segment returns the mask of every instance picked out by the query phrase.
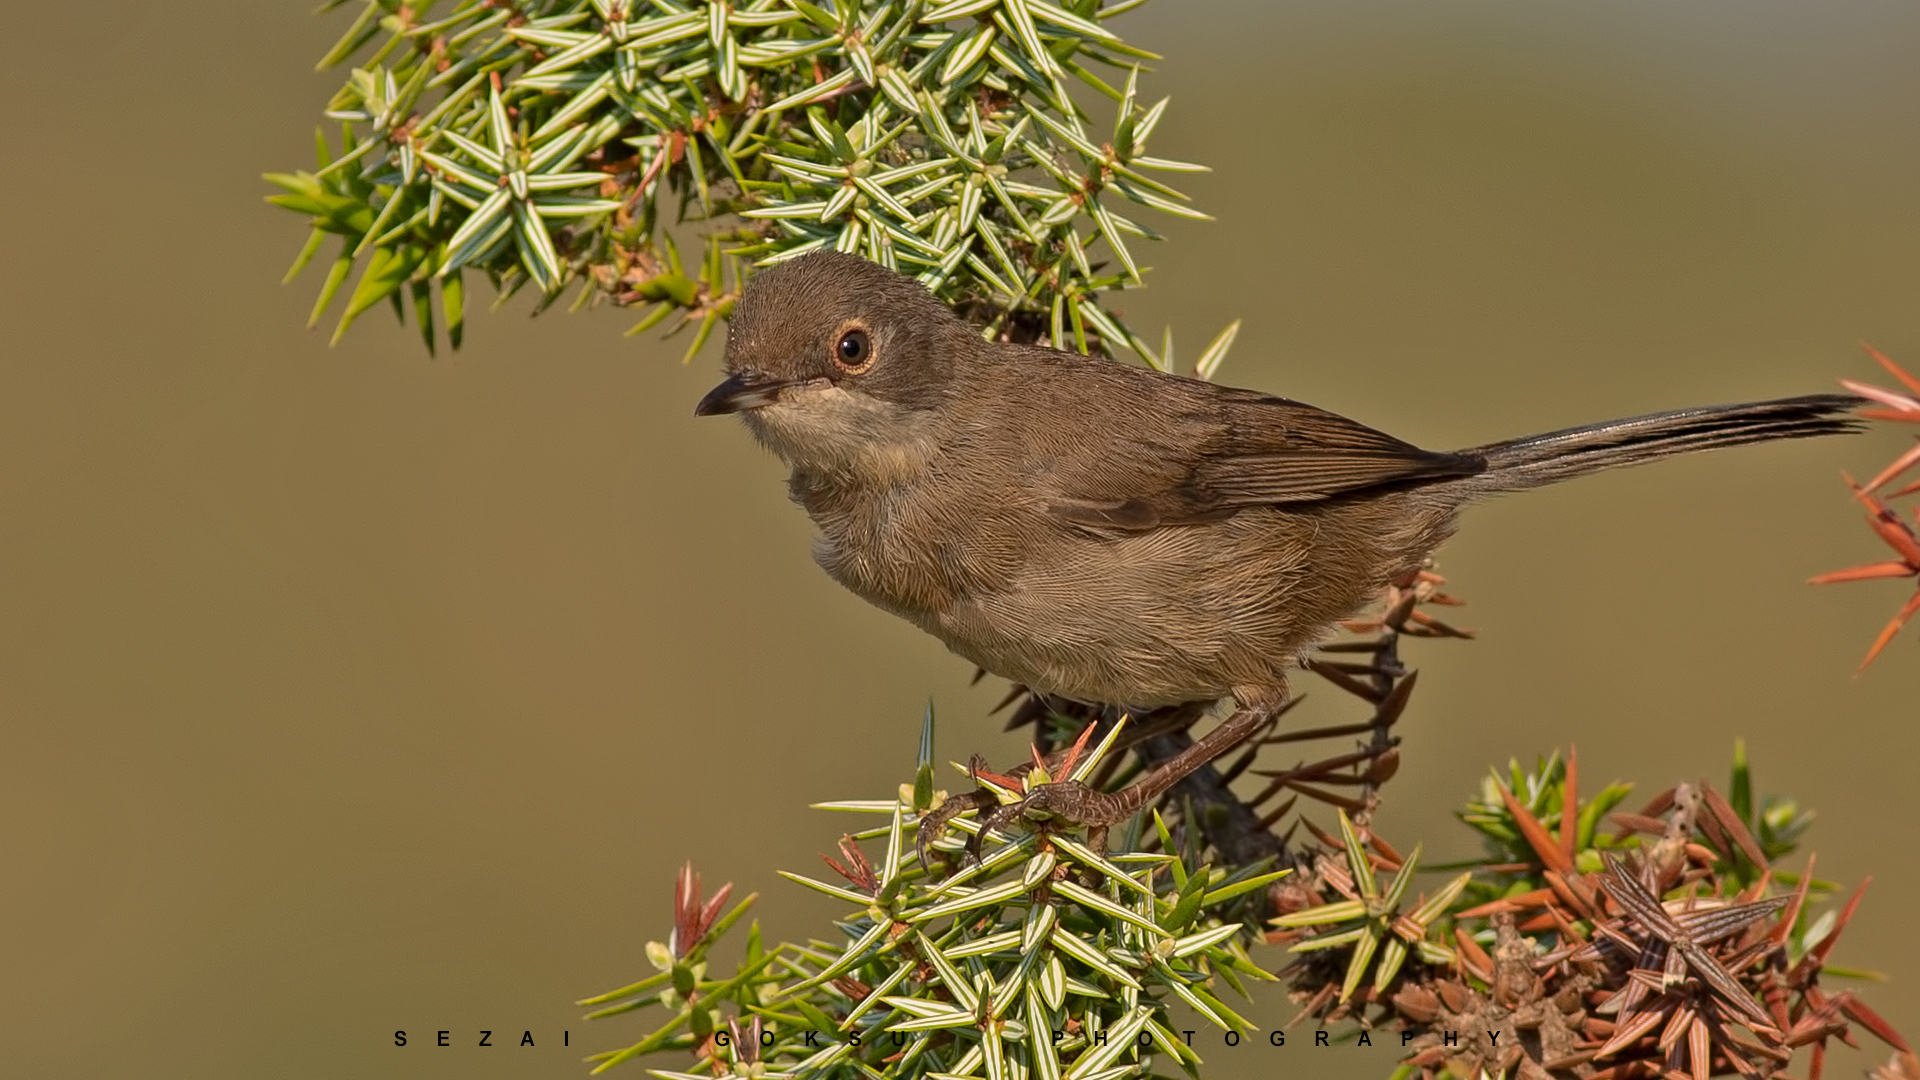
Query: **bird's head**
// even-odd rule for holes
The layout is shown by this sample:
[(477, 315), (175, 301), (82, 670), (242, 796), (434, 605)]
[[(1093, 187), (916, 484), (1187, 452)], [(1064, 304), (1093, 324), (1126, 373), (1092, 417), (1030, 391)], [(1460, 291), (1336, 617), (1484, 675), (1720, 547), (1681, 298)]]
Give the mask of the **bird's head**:
[(697, 415), (740, 414), (756, 437), (793, 465), (813, 471), (859, 472), (894, 459), (931, 439), (941, 404), (951, 396), (956, 366), (966, 349), (981, 346), (979, 336), (915, 281), (857, 256), (828, 251), (812, 253), (764, 270), (752, 277), (731, 319), (725, 354), (727, 377), (696, 406)]

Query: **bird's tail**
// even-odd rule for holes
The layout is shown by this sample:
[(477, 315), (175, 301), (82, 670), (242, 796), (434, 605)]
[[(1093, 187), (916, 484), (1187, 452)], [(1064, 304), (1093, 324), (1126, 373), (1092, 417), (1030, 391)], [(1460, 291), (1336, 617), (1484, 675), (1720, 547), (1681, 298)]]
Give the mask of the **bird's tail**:
[(1818, 394), (1753, 403), (1690, 408), (1606, 422), (1510, 440), (1464, 451), (1486, 459), (1486, 471), (1455, 482), (1481, 493), (1524, 490), (1610, 468), (1697, 451), (1772, 440), (1837, 434), (1859, 430), (1859, 423), (1843, 415), (1863, 404), (1862, 399), (1846, 394)]

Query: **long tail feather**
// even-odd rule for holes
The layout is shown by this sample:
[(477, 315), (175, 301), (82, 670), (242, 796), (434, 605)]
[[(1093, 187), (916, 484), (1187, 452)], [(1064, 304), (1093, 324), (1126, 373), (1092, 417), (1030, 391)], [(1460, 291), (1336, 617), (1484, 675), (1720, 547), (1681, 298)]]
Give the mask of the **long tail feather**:
[(1865, 403), (1860, 398), (1844, 394), (1819, 394), (1754, 403), (1691, 408), (1612, 421), (1510, 440), (1465, 451), (1483, 457), (1489, 465), (1484, 473), (1455, 482), (1485, 493), (1524, 490), (1610, 468), (1686, 453), (1778, 439), (1801, 438), (1857, 431), (1860, 423), (1844, 415)]

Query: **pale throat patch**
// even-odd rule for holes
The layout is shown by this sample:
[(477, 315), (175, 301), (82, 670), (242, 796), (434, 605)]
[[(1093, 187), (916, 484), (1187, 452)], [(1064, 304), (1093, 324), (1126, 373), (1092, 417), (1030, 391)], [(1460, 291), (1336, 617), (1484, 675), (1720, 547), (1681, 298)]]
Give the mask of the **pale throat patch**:
[(829, 384), (814, 383), (782, 389), (779, 401), (741, 414), (755, 436), (794, 468), (805, 472), (834, 474), (869, 483), (892, 484), (921, 473), (937, 447), (929, 426), (930, 418), (923, 412), (903, 408), (868, 395)]

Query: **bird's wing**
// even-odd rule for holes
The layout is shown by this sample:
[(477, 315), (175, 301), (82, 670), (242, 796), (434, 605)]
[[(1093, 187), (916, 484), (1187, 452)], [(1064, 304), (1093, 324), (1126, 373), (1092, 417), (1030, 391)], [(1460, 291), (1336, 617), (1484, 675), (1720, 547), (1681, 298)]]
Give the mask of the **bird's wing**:
[[(1074, 524), (1107, 529), (1137, 530), (1220, 519), (1248, 507), (1308, 503), (1375, 488), (1471, 475), (1484, 470), (1486, 462), (1476, 455), (1426, 451), (1341, 416), (1291, 400), (1204, 384), (1189, 384), (1173, 417), (1161, 412), (1163, 423), (1101, 433), (1106, 452), (1096, 458), (1074, 455), (1089, 466), (1053, 477), (1050, 512)], [(1169, 396), (1163, 393), (1151, 403), (1165, 409)]]

